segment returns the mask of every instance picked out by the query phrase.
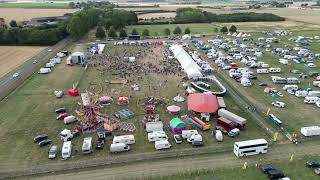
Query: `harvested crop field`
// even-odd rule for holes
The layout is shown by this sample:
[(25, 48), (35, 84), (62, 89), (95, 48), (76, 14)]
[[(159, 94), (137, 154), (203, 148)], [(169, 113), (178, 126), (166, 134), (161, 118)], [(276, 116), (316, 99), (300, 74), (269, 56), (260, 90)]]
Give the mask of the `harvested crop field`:
[(173, 18), (177, 15), (176, 14), (175, 12), (170, 12), (166, 13), (156, 13), (142, 14), (138, 15), (139, 20), (140, 18), (145, 19), (160, 18)]
[(22, 46), (0, 46), (0, 77), (2, 77), (6, 74), (13, 70), (17, 67), (22, 64), (29, 59), (42, 50), (46, 48), (44, 47), (40, 47)]
[(35, 9), (17, 8), (1, 8), (0, 11), (0, 17), (4, 18), (6, 22), (7, 23), (8, 23), (12, 20), (15, 20), (19, 22), (22, 21), (27, 21), (33, 19), (31, 18), (42, 17), (55, 16), (59, 16), (63, 15), (67, 13), (73, 13), (79, 10), (77, 9)]

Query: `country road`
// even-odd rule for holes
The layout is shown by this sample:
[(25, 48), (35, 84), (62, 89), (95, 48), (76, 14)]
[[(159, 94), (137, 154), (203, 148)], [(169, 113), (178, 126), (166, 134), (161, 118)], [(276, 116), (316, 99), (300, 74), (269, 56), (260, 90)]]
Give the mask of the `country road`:
[[(233, 153), (221, 153), (210, 155), (195, 156), (176, 159), (171, 159), (134, 163), (123, 166), (117, 166), (105, 167), (98, 169), (93, 169), (78, 171), (62, 174), (57, 174), (34, 177), (30, 177), (30, 179), (49, 179), (53, 180), (58, 179), (71, 180), (75, 179), (79, 180), (90, 179), (124, 179), (131, 178), (129, 179), (154, 176), (159, 175), (170, 175), (175, 174), (178, 172), (201, 169), (214, 169), (228, 167), (228, 168), (235, 167), (240, 167), (245, 161), (251, 166), (260, 162), (260, 159), (267, 160), (289, 160), (292, 153), (297, 157), (302, 157), (306, 155), (319, 155), (320, 144), (313, 144), (313, 142), (308, 142), (298, 146), (291, 144), (277, 145), (270, 149), (267, 154), (241, 158), (237, 158)], [(185, 165), (188, 164), (192, 164), (192, 167)]]

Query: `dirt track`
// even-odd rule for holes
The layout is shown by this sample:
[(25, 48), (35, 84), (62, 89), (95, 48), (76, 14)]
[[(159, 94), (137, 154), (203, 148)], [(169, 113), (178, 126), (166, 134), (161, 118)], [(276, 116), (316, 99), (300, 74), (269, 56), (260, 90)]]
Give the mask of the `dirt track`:
[(139, 178), (160, 175), (166, 175), (175, 174), (181, 171), (188, 171), (188, 168), (186, 166), (186, 162), (193, 165), (192, 168), (193, 171), (197, 169), (215, 169), (225, 167), (240, 167), (244, 162), (248, 162), (249, 165), (252, 165), (256, 163), (259, 163), (260, 159), (269, 160), (288, 160), (293, 153), (297, 157), (308, 155), (317, 155), (320, 148), (320, 144), (312, 144), (315, 142), (307, 142), (302, 145), (297, 146), (292, 144), (279, 145), (273, 146), (273, 148), (269, 150), (268, 154), (264, 155), (255, 156), (244, 158), (239, 158), (235, 157), (233, 153), (227, 153), (210, 155), (195, 157), (188, 157), (180, 159), (171, 159), (148, 162), (137, 163), (131, 164), (124, 166), (105, 168), (68, 173), (35, 178), (31, 179), (63, 179), (68, 180), (75, 179), (79, 180), (86, 179), (125, 179), (129, 177), (132, 178)]
[(17, 67), (22, 64), (33, 56), (38, 53), (42, 50), (46, 48), (44, 47), (22, 46), (0, 46), (0, 78), (9, 72), (13, 70)]

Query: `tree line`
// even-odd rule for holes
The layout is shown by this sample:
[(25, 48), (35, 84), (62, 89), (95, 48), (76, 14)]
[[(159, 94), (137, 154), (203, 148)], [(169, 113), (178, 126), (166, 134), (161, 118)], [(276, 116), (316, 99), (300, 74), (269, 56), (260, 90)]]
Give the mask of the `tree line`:
[(262, 13), (246, 12), (242, 13), (220, 14), (216, 14), (205, 11), (199, 10), (201, 9), (187, 8), (178, 8), (176, 12), (175, 23), (202, 23), (223, 22), (249, 22), (270, 21), (283, 21), (286, 19), (285, 18), (275, 15), (271, 13)]

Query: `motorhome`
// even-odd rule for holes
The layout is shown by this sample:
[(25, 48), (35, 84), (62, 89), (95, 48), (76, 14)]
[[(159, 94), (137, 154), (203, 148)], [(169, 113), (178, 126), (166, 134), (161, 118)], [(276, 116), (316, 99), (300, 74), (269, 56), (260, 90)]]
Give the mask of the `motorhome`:
[(92, 151), (92, 137), (85, 137), (83, 142), (82, 149), (82, 153), (85, 154), (90, 154)]
[(110, 147), (110, 152), (113, 153), (121, 152), (125, 152), (130, 150), (130, 146), (124, 143), (118, 143), (114, 144), (111, 144)]
[(155, 148), (156, 150), (167, 149), (171, 148), (171, 145), (168, 140), (158, 140), (160, 141), (155, 141)]
[(297, 78), (293, 78), (291, 77), (286, 79), (288, 84), (299, 84), (300, 82)]
[(135, 140), (134, 135), (123, 135), (121, 136), (114, 136), (113, 140), (113, 144), (121, 143), (128, 144), (126, 145), (134, 144), (135, 142)]
[(257, 73), (260, 74), (265, 74), (269, 73), (269, 70), (267, 69), (257, 69)]
[(272, 73), (280, 73), (281, 72), (281, 68), (277, 68), (271, 67), (273, 68), (269, 68), (269, 72)]
[(183, 130), (182, 133), (182, 138), (186, 139), (192, 136), (193, 135), (199, 134), (197, 130)]
[(72, 151), (72, 145), (71, 141), (67, 141), (63, 143), (63, 145), (61, 153), (62, 153), (62, 157), (63, 159), (67, 159), (71, 157)]
[(286, 59), (279, 59), (279, 63), (286, 65), (288, 65), (289, 61)]
[(148, 133), (148, 140), (149, 142), (153, 142), (161, 140), (168, 140), (168, 137), (164, 131), (153, 131), (155, 132)]
[(318, 97), (313, 97), (307, 96), (306, 98), (305, 96), (304, 103), (309, 104), (314, 104), (318, 101), (319, 101), (320, 98)]

